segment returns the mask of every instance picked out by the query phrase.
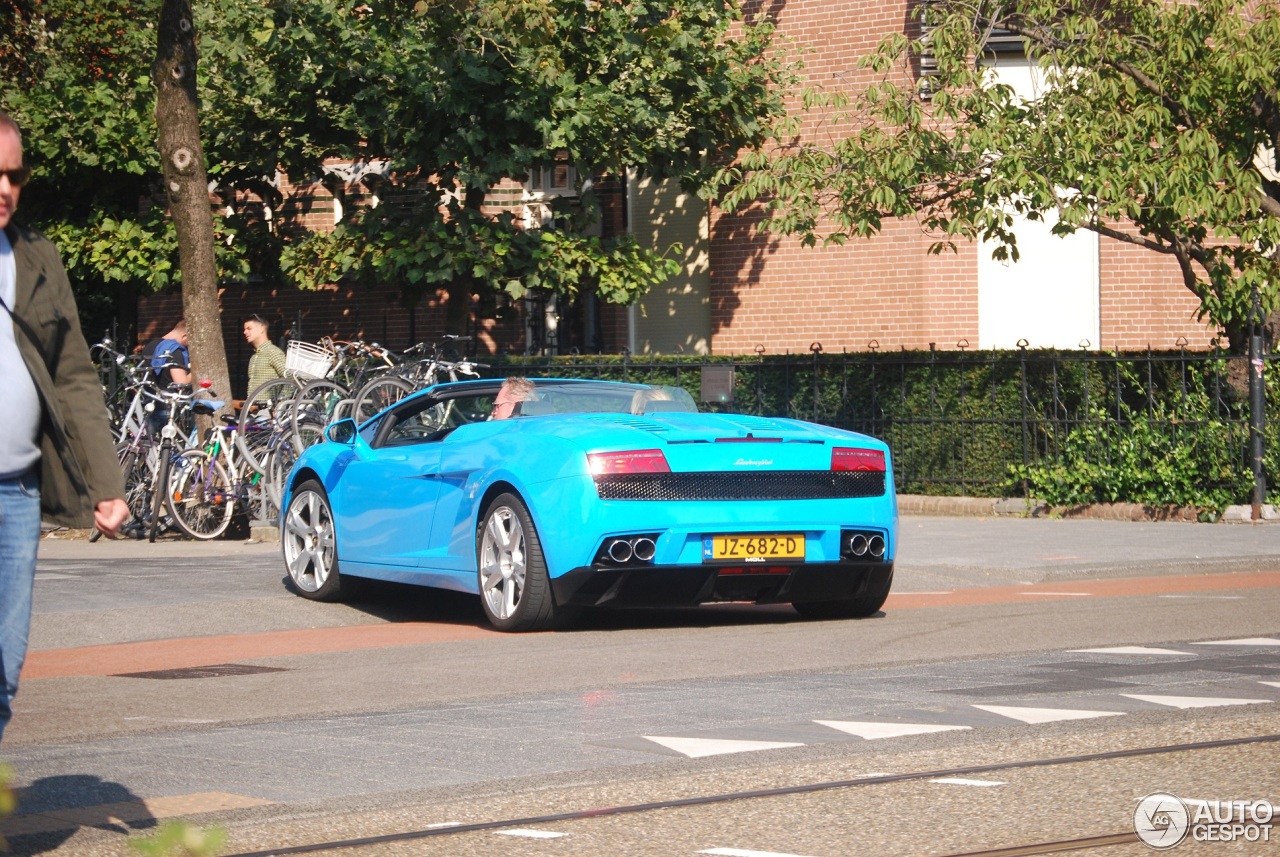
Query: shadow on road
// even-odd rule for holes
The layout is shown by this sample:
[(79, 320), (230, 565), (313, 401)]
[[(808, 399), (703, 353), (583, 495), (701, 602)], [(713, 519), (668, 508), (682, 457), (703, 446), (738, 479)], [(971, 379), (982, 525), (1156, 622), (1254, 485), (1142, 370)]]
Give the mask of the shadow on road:
[(0, 819), (0, 831), (13, 855), (39, 855), (59, 848), (81, 828), (90, 827), (113, 831), (127, 836), (156, 827), (156, 820), (144, 802), (124, 785), (87, 774), (76, 774), (41, 778), (25, 788), (16, 789), (19, 814)]
[[(735, 602), (709, 604), (698, 606), (629, 608), (597, 608), (583, 610), (577, 619), (564, 628), (563, 632), (680, 628), (781, 625), (810, 621), (799, 616), (789, 604), (759, 605)], [(490, 628), (477, 596), (448, 590), (359, 578), (344, 578), (344, 587), (352, 584), (353, 590), (343, 603), (348, 607), (380, 620), (393, 623), (420, 622)], [(297, 594), (288, 576), (283, 578), (284, 586)]]

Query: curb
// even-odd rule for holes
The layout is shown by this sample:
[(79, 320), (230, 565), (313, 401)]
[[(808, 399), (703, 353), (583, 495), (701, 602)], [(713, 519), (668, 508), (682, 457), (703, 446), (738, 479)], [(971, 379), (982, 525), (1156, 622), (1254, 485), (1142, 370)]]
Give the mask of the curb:
[(255, 523), (250, 526), (250, 539), (253, 541), (267, 543), (280, 543), (280, 532), (278, 526), (273, 524), (261, 523), (263, 524)]
[[(922, 495), (898, 495), (899, 514), (916, 515), (988, 517), (1004, 516), (1149, 522), (1201, 522), (1200, 510), (1194, 507), (1164, 506), (1130, 503), (1100, 503), (1071, 506), (1051, 506), (1040, 500), (1017, 498), (944, 497)], [(1253, 520), (1251, 506), (1232, 506), (1225, 510), (1218, 522), (1239, 524), (1280, 523), (1280, 513), (1272, 506), (1266, 505), (1261, 508), (1260, 520)]]
[[(241, 535), (216, 539), (213, 541), (222, 541), (280, 543), (279, 528), (274, 524), (254, 522), (249, 525), (247, 538)], [(41, 539), (64, 540), (71, 541), (75, 540), (88, 541), (96, 531), (91, 528), (65, 528), (42, 524)], [(191, 541), (175, 531), (164, 534), (163, 541)], [(137, 541), (146, 541), (145, 538)]]

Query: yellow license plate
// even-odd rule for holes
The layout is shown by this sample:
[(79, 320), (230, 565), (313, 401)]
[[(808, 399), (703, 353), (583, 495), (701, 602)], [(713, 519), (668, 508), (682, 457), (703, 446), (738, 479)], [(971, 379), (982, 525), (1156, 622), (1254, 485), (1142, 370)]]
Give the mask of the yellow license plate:
[(778, 559), (805, 559), (805, 536), (801, 534), (742, 534), (738, 535), (719, 535), (703, 537), (703, 561), (735, 560), (748, 562)]

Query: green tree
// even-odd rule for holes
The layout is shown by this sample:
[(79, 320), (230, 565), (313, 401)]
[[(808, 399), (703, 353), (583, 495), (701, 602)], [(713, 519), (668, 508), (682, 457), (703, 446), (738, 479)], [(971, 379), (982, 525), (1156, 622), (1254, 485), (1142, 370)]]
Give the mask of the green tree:
[[(1016, 259), (1015, 214), (1036, 219), (1055, 211), (1059, 235), (1082, 228), (1176, 258), (1185, 284), (1201, 300), (1201, 314), (1224, 329), (1234, 349), (1245, 344), (1254, 291), (1269, 314), (1280, 296), (1280, 189), (1274, 164), (1280, 129), (1280, 6), (1270, 0), (1198, 0), (1190, 3), (1155, 0), (932, 0), (920, 6), (927, 27), (919, 40), (891, 34), (859, 65), (866, 87), (809, 92), (806, 101), (856, 129), (828, 147), (813, 133), (797, 143), (794, 122), (719, 178), (730, 207), (760, 201), (773, 214), (770, 227), (814, 242), (841, 242), (878, 233), (885, 218), (917, 218), (936, 239), (934, 253), (953, 247), (957, 240), (980, 238), (997, 243), (996, 257)], [(991, 80), (985, 44), (995, 29), (1019, 36), (1047, 84), (1032, 101)], [(927, 53), (936, 61), (937, 75), (919, 78), (919, 59)]]
[[(697, 185), (740, 147), (758, 143), (782, 106), (776, 85), (786, 81), (790, 66), (773, 48), (771, 24), (743, 22), (736, 0), (625, 0), (229, 0), (196, 4), (199, 116), (208, 175), (220, 204), (214, 222), (219, 279), (256, 277), (308, 287), (340, 278), (397, 283), (407, 304), (440, 287), (450, 290), (451, 328), (462, 328), (474, 293), (542, 288), (564, 293), (591, 292), (624, 303), (673, 272), (675, 263), (626, 239), (605, 242), (568, 229), (520, 231), (509, 217), (490, 215), (481, 206), (486, 189), (503, 178), (522, 179), (532, 167), (566, 157), (586, 174), (631, 168)], [(156, 52), (160, 0), (15, 0), (15, 25), (0, 32), (0, 103), (25, 126), (37, 175), (23, 213), (59, 243), (75, 281), (113, 303), (127, 288), (160, 289), (178, 280), (178, 241), (166, 208), (149, 69)], [(324, 166), (327, 158), (390, 165), (361, 179), (385, 202), (375, 210), (353, 211), (333, 236), (266, 230), (242, 208), (245, 190), (278, 207), (277, 170), (299, 183), (318, 177), (342, 201), (346, 184)], [(587, 185), (581, 206), (558, 221), (582, 227), (596, 211)]]
[(58, 245), (77, 291), (87, 333), (97, 336), (118, 305), (129, 306), (140, 288), (149, 291), (170, 285), (176, 277), (176, 237), (159, 206), (145, 205), (144, 198), (160, 195), (160, 167), (153, 110), (155, 99), (148, 72), (155, 52), (159, 2), (124, 0), (102, 0), (87, 5), (71, 0), (15, 0), (11, 17), (0, 31), (0, 103), (23, 126), (27, 160), (35, 170), (30, 190), (24, 195), (21, 216), (51, 237)]
[[(482, 210), (487, 190), (504, 179), (524, 180), (534, 168), (564, 160), (578, 168), (579, 178), (631, 169), (698, 188), (739, 148), (761, 142), (769, 122), (783, 115), (779, 86), (789, 82), (792, 67), (772, 49), (773, 27), (768, 21), (745, 23), (735, 0), (632, 0), (604, 3), (575, 0), (438, 0), (406, 6), (394, 2), (362, 4), (346, 15), (358, 24), (368, 49), (333, 73), (354, 87), (341, 120), (353, 131), (344, 154), (354, 158), (390, 160), (394, 173), (370, 173), (366, 181), (387, 205), (353, 212), (333, 234), (313, 234), (283, 254), (284, 269), (302, 287), (345, 278), (398, 283), (408, 304), (441, 286), (449, 292), (449, 329), (464, 329), (474, 294), (499, 287), (515, 298), (536, 287), (568, 295), (591, 291), (615, 303), (628, 303), (678, 270), (676, 262), (637, 245), (629, 236), (606, 241), (582, 236), (597, 211), (589, 182), (579, 186), (581, 204), (556, 219), (571, 228), (519, 230), (508, 214), (493, 216)], [(278, 19), (257, 30), (266, 43), (298, 37)]]

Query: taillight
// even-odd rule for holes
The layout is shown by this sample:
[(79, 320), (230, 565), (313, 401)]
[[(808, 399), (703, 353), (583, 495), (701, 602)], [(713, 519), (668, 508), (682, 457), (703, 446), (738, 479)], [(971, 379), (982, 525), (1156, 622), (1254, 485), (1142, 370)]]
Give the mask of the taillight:
[(831, 471), (855, 471), (884, 473), (886, 469), (885, 455), (883, 451), (870, 449), (852, 448), (832, 448)]
[(670, 469), (662, 451), (654, 449), (633, 451), (598, 453), (588, 454), (589, 466), (592, 476), (618, 475), (644, 473), (669, 473)]

